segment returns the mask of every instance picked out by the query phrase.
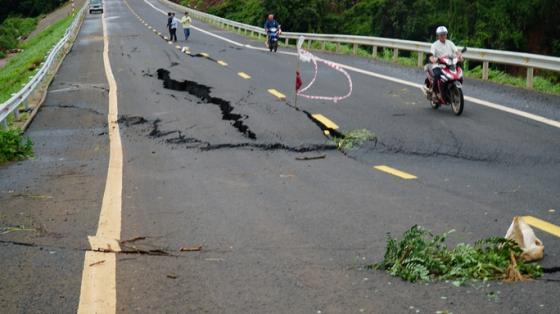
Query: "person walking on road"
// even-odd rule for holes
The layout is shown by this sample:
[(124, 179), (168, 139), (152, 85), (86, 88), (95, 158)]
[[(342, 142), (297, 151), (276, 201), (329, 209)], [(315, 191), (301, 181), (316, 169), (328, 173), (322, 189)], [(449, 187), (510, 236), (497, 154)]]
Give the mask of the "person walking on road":
[(170, 25), (170, 35), (171, 33), (170, 41), (177, 42), (177, 36), (176, 34), (179, 23), (179, 21), (175, 16), (173, 13)]
[(190, 36), (190, 29), (192, 24), (192, 20), (188, 12), (185, 12), (185, 15), (181, 18), (180, 22), (183, 28), (185, 39), (186, 42)]
[(172, 12), (168, 12), (168, 14), (167, 27), (169, 32), (170, 38), (172, 37), (171, 27), (171, 23), (173, 19), (173, 14)]

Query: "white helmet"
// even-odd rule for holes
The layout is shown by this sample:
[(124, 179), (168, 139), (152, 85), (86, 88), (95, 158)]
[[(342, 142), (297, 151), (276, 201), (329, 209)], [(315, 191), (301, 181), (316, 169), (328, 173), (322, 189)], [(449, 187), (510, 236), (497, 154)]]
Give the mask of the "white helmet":
[(448, 34), (448, 31), (446, 27), (444, 26), (439, 26), (436, 31), (436, 35), (437, 35), (440, 36), (438, 35)]

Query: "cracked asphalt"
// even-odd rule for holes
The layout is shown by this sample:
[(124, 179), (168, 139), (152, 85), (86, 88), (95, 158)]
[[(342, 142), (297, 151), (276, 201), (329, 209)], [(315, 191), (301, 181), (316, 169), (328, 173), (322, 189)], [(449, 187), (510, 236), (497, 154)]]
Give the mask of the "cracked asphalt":
[[(364, 269), (383, 258), (386, 234), (399, 235), (415, 223), (438, 232), (457, 230), (450, 238), (452, 243), (473, 242), (487, 236), (503, 236), (515, 215), (530, 215), (560, 225), (560, 129), (467, 102), (464, 115), (456, 118), (448, 108), (432, 111), (420, 90), (351, 72), (355, 90), (349, 99), (339, 103), (303, 100), (293, 108), (292, 93), (296, 57), (241, 48), (194, 30), (187, 44), (195, 58), (166, 43), (138, 21), (124, 1), (105, 0), (110, 49), (109, 55), (118, 88), (119, 121), (124, 153), (121, 239), (146, 238), (133, 242), (137, 252), (164, 252), (170, 254), (117, 254), (116, 272), (118, 313), (434, 313), (441, 310), (456, 313), (560, 313), (559, 273), (553, 272), (536, 281), (512, 284), (498, 282), (476, 283), (457, 288), (446, 282), (408, 284), (383, 272)], [(88, 15), (74, 46), (51, 85), (45, 103), (27, 133), (35, 143), (35, 159), (0, 166), (0, 228), (20, 226), (20, 230), (0, 233), (0, 307), (7, 313), (72, 313), (78, 308), (85, 251), (90, 249), (87, 237), (96, 233), (109, 159), (109, 139), (107, 133), (108, 88), (103, 65), (103, 35), (100, 15)], [(560, 97), (467, 80), (466, 94), (556, 119), (560, 116)], [(376, 133), (378, 140), (342, 154), (319, 125), (309, 117), (319, 112), (338, 124), (341, 132), (364, 128)], [(422, 81), (420, 71), (365, 59), (323, 53), (320, 57), (404, 79)], [(313, 93), (328, 95), (345, 93), (344, 77), (323, 67)], [(151, 25), (163, 31), (167, 19), (142, 0), (127, 0), (129, 7)], [(544, 268), (559, 267), (560, 239), (539, 230), (535, 231), (545, 244)], [(195, 25), (218, 35), (255, 46), (262, 44), (196, 21)], [(414, 174), (418, 180), (404, 180), (371, 168), (383, 164)], [(281, 101), (267, 93), (270, 88), (286, 93), (288, 101)], [(313, 69), (304, 64), (302, 78), (309, 79)], [(180, 252), (180, 248), (202, 246), (200, 252)], [(170, 11), (163, 3), (150, 0), (157, 7)], [(238, 72), (249, 73), (251, 80), (239, 78)], [(325, 154), (325, 159), (296, 160)]]

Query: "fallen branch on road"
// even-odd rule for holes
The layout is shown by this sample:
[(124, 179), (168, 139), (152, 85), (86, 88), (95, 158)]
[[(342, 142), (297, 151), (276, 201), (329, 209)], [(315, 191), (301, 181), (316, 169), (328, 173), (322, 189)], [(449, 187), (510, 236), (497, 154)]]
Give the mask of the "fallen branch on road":
[(383, 262), (370, 266), (373, 268), (385, 270), (392, 275), (411, 282), (437, 280), (454, 280), (454, 285), (462, 285), (468, 280), (490, 280), (521, 281), (539, 278), (543, 273), (543, 269), (539, 264), (524, 262), (521, 256), (523, 252), (519, 245), (514, 241), (503, 238), (490, 238), (478, 241), (474, 245), (464, 244), (458, 244), (454, 249), (449, 249), (445, 243), (447, 236), (450, 232), (439, 235), (435, 235), (419, 226), (415, 225), (403, 234), (402, 240), (397, 240), (388, 235), (386, 251)]

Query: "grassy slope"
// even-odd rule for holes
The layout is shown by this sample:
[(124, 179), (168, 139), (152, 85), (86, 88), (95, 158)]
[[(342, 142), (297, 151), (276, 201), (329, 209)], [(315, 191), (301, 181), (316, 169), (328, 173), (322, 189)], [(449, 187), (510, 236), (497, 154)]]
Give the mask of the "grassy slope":
[(34, 74), (49, 51), (62, 37), (72, 21), (73, 16), (68, 16), (53, 24), (31, 38), (20, 46), (24, 51), (9, 60), (7, 64), (2, 68), (0, 68), (0, 102), (3, 102), (10, 98), (11, 94), (17, 92), (24, 84), (28, 82), (30, 76)]

